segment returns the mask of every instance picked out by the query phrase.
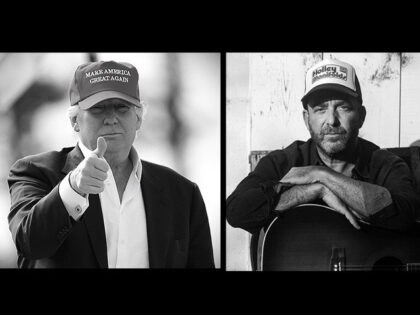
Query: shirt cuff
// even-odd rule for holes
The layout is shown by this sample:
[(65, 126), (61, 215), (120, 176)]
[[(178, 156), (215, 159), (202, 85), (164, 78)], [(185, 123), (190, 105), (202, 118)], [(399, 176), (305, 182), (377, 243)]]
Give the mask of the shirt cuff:
[(74, 220), (78, 221), (78, 220), (89, 206), (88, 194), (84, 197), (80, 195), (70, 186), (69, 177), (71, 173), (68, 173), (65, 177), (61, 182), (59, 186), (59, 194), (65, 207), (69, 214)]

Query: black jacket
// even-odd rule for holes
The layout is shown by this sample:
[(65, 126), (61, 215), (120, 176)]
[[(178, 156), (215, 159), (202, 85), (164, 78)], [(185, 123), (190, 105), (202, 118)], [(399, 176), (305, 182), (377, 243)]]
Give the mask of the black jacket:
[[(9, 225), (18, 253), (18, 267), (23, 268), (108, 268), (105, 231), (99, 195), (90, 195), (88, 208), (78, 221), (73, 220), (69, 215), (60, 197), (58, 188), (62, 179), (84, 159), (78, 146), (70, 148), (65, 148), (59, 152), (54, 151), (26, 157), (16, 162), (11, 168), (8, 180), (11, 198), (11, 210), (8, 217)], [(210, 231), (205, 205), (197, 185), (168, 168), (142, 160), (142, 168), (141, 187), (145, 204), (148, 238), (150, 268), (214, 268), (214, 262)]]

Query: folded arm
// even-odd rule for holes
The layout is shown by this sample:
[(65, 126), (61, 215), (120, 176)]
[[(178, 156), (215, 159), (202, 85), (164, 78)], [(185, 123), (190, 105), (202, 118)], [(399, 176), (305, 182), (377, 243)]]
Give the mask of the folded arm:
[(363, 217), (368, 218), (391, 204), (392, 200), (390, 192), (384, 187), (366, 182), (361, 181), (350, 178), (325, 167), (319, 174), (319, 181), (326, 186), (337, 195), (354, 211)]
[[(356, 219), (352, 213), (342, 201), (327, 187), (320, 183), (314, 183), (308, 184), (298, 185), (294, 186), (280, 195), (280, 198), (275, 210), (280, 211), (284, 211), (299, 205), (311, 202), (317, 199), (323, 200), (330, 208), (344, 215), (355, 228), (359, 229), (360, 227)], [(280, 188), (276, 188), (278, 192)], [(281, 186), (282, 184), (277, 185)]]
[(384, 187), (366, 182), (360, 181), (350, 178), (324, 166), (309, 166), (305, 167), (298, 167), (292, 168), (288, 174), (280, 181), (295, 184), (321, 183), (333, 192), (337, 196), (353, 211), (362, 217), (367, 218), (378, 212), (391, 204), (392, 200), (390, 192)]

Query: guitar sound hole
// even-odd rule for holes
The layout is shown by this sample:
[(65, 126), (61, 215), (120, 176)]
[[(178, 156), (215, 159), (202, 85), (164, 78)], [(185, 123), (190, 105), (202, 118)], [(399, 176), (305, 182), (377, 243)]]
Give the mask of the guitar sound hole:
[(401, 260), (391, 256), (387, 256), (380, 259), (373, 265), (372, 270), (373, 271), (400, 271), (404, 270), (404, 266)]

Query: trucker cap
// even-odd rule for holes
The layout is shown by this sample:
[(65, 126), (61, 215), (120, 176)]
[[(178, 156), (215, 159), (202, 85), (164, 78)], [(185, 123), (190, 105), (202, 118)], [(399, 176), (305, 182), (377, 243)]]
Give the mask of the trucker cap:
[(306, 74), (304, 95), (301, 100), (305, 108), (308, 101), (308, 98), (316, 92), (324, 90), (329, 90), (336, 91), (358, 98), (362, 104), (362, 95), (359, 81), (353, 66), (345, 62), (335, 59), (325, 59), (310, 68)]

